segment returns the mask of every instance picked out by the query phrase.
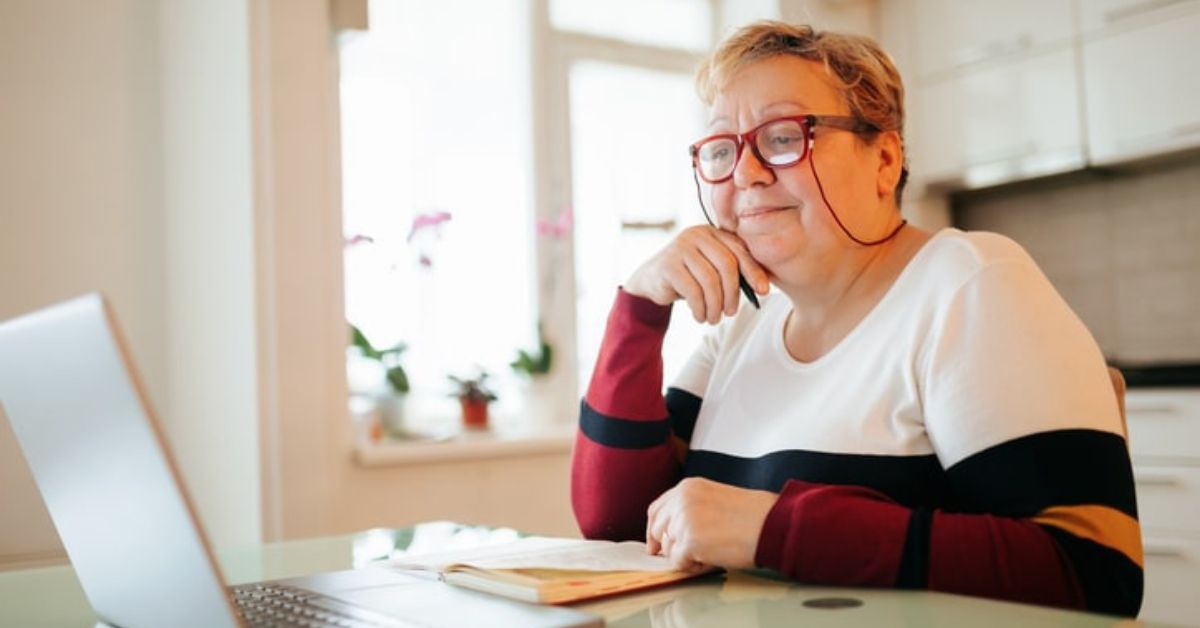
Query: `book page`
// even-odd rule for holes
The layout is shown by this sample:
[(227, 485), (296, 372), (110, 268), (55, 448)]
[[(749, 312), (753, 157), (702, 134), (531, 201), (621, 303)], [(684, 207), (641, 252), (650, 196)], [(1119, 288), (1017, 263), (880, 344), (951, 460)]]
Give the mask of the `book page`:
[(482, 548), (414, 556), (403, 556), (381, 563), (394, 568), (408, 570), (415, 569), (443, 571), (457, 565), (465, 565), (482, 569), (550, 569), (580, 571), (673, 571), (672, 566), (666, 557), (647, 555), (645, 543), (632, 541), (620, 542), (567, 539), (544, 537), (528, 537), (506, 544)]

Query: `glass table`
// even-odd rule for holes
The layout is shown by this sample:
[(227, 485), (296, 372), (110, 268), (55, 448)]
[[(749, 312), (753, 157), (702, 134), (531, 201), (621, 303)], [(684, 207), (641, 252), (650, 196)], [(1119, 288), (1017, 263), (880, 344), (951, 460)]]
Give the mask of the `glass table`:
[[(603, 616), (609, 626), (659, 628), (814, 626), (926, 626), (1003, 625), (1083, 627), (1150, 625), (1112, 617), (931, 592), (803, 586), (778, 579), (768, 573), (754, 571), (712, 575), (679, 584), (582, 603), (574, 607)], [(228, 584), (297, 576), (364, 565), (369, 562), (408, 553), (487, 545), (517, 538), (521, 534), (511, 529), (468, 526), (447, 522), (432, 522), (406, 528), (369, 530), (357, 534), (270, 543), (218, 552), (218, 559)], [(0, 572), (0, 627), (91, 627), (97, 622), (69, 564)]]

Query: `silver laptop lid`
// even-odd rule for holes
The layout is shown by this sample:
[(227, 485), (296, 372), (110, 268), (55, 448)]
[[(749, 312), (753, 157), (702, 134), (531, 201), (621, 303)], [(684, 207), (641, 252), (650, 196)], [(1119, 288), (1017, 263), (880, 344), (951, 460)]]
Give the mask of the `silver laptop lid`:
[(165, 451), (166, 445), (136, 375), (121, 335), (101, 295), (91, 294), (0, 324), (0, 400), (88, 600), (102, 621), (121, 626), (230, 627), (238, 625), (221, 579), (179, 475)]

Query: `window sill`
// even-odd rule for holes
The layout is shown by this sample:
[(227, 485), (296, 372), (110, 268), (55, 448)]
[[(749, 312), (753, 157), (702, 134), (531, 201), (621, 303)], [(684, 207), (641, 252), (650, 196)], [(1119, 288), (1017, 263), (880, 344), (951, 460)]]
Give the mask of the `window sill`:
[(410, 441), (386, 439), (380, 442), (360, 443), (356, 446), (355, 458), (359, 465), (365, 467), (377, 467), (450, 462), (569, 453), (573, 445), (576, 428), (574, 423), (534, 427), (512, 428), (498, 427), (486, 430), (465, 431), (440, 439)]

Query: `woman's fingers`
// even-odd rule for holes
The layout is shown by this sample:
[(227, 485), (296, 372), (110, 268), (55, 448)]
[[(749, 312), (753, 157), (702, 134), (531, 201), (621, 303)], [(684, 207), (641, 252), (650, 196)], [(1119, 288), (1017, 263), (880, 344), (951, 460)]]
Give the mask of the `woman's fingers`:
[(707, 308), (705, 302), (704, 289), (685, 262), (681, 261), (678, 266), (669, 268), (665, 273), (666, 279), (671, 291), (676, 295), (676, 299), (681, 298), (685, 300), (694, 317), (697, 322), (702, 322), (707, 319)]
[(726, 231), (716, 230), (716, 235), (736, 258), (739, 269), (750, 285), (758, 293), (764, 295), (769, 291), (769, 276), (766, 270), (753, 257), (743, 241), (734, 234)]
[(661, 494), (647, 509), (647, 552), (652, 555), (660, 554), (667, 558), (675, 569), (688, 571), (696, 569), (698, 564), (686, 551), (686, 544), (680, 542), (687, 533), (682, 521), (674, 510), (678, 505), (678, 492), (675, 487)]
[(646, 535), (647, 549), (649, 554), (654, 555), (658, 554), (663, 550), (661, 538), (666, 520), (659, 516), (665, 499), (670, 495), (670, 489), (651, 503), (647, 510), (647, 522)]
[(722, 314), (723, 304), (723, 284), (725, 279), (715, 267), (711, 259), (700, 253), (693, 253), (685, 257), (684, 263), (688, 271), (702, 291), (698, 296), (700, 310), (704, 315), (697, 318), (698, 322), (719, 323)]
[(735, 314), (740, 300), (739, 274), (745, 276), (755, 290), (765, 294), (769, 286), (767, 273), (753, 258), (743, 242), (734, 234), (707, 226), (696, 226), (683, 231), (665, 248), (637, 269), (624, 286), (626, 291), (664, 305), (680, 299), (685, 300), (695, 319), (699, 322), (718, 323), (723, 315), (730, 316)]
[(714, 234), (721, 233), (713, 229), (713, 237), (702, 238), (698, 243), (699, 251), (714, 270), (718, 279), (718, 283), (714, 288), (714, 292), (720, 296), (720, 303), (715, 305), (718, 312), (717, 321), (709, 320), (714, 323), (719, 321), (719, 312), (731, 316), (735, 314), (739, 300), (739, 285), (738, 281), (739, 267), (738, 257), (727, 245), (723, 240)]

